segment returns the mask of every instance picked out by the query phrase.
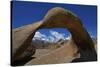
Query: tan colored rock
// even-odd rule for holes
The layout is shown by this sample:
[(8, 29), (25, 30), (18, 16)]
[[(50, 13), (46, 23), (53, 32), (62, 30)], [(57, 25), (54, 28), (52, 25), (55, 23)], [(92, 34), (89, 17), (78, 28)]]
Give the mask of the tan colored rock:
[(12, 44), (12, 62), (18, 59), (19, 59), (19, 58), (23, 52), (27, 49), (28, 46), (30, 46), (32, 39), (36, 31), (41, 24), (41, 21), (33, 24), (32, 24), (21, 27), (16, 29), (12, 30), (12, 41), (13, 39)]
[[(76, 45), (80, 54), (81, 59), (82, 58), (84, 58), (85, 61), (93, 61), (97, 60), (97, 57), (93, 44), (94, 46), (93, 42), (85, 28), (84, 28), (80, 19), (75, 15), (71, 12), (62, 8), (58, 7), (56, 7), (52, 9), (48, 11), (48, 12), (44, 18), (44, 19), (40, 21), (33, 24), (27, 25), (13, 30), (13, 38), (12, 38), (13, 40), (12, 47), (13, 45), (12, 50), (12, 61), (14, 61), (18, 59), (19, 56), (20, 58), (20, 56), (27, 48), (31, 42), (33, 37), (34, 37), (35, 32), (39, 29), (50, 28), (64, 28), (68, 29), (72, 36), (72, 39)], [(66, 51), (67, 47), (69, 46), (64, 46), (65, 47), (60, 48), (57, 50), (49, 54), (39, 58), (36, 58), (39, 60), (35, 60), (34, 63), (29, 62), (28, 64), (35, 64), (33, 63), (37, 64), (51, 63), (51, 62), (55, 63), (57, 61), (60, 62), (58, 61), (62, 59), (60, 58), (65, 58), (63, 57), (67, 56), (72, 58), (73, 56), (74, 51), (73, 51), (72, 47), (70, 46), (69, 45), (70, 48), (68, 48), (70, 51)], [(63, 56), (57, 56), (59, 55), (65, 55)], [(72, 60), (73, 59), (68, 60), (71, 62)], [(58, 59), (56, 60), (56, 58), (59, 58), (59, 60)], [(43, 62), (41, 63), (41, 61), (45, 61)], [(72, 49), (72, 52), (71, 50), (69, 49)], [(71, 54), (71, 55), (69, 54), (70, 52)], [(49, 60), (46, 60), (47, 59)]]
[(94, 44), (90, 36), (86, 30), (83, 26), (81, 21), (76, 15), (69, 11), (62, 8), (57, 7), (55, 8), (54, 8), (48, 11), (48, 12), (45, 17), (43, 22), (45, 23), (42, 25), (42, 28), (58, 28), (56, 27), (64, 28), (68, 29), (72, 36), (72, 38), (78, 48), (81, 55), (81, 58), (84, 58), (84, 61), (93, 61), (97, 59), (97, 57), (96, 52), (94, 48)]
[(62, 46), (59, 48), (55, 50), (45, 54), (37, 58), (32, 60), (25, 64), (26, 65), (31, 65), (44, 64), (51, 64), (64, 63), (68, 63), (72, 61), (74, 59), (79, 57), (81, 57), (77, 55), (79, 54), (75, 55), (77, 52), (77, 47), (76, 46), (72, 41), (71, 39), (70, 41), (67, 42), (69, 43), (65, 43), (64, 46)]

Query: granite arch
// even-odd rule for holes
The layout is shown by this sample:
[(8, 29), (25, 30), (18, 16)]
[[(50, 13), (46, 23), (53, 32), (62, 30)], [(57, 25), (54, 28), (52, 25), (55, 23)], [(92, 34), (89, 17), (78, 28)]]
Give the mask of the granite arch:
[(34, 36), (35, 33), (38, 29), (51, 28), (49, 29), (54, 28), (64, 28), (68, 29), (68, 30), (71, 34), (72, 35), (72, 39), (78, 48), (78, 51), (81, 55), (80, 59), (81, 58), (83, 58), (84, 61), (96, 61), (97, 59), (97, 55), (93, 45), (94, 45), (92, 40), (90, 36), (84, 27), (81, 21), (78, 16), (77, 16), (70, 11), (62, 8), (60, 7), (57, 7), (50, 9), (46, 15), (45, 15), (44, 19), (39, 21), (35, 23), (20, 27), (12, 30), (12, 41), (13, 39), (12, 44), (12, 62), (18, 59), (20, 56), (31, 43), (32, 39)]

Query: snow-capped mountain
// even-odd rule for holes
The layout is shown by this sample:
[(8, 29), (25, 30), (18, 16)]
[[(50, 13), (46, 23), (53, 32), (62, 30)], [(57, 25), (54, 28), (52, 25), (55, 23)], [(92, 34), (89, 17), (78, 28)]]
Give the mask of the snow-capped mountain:
[(51, 29), (50, 34), (49, 36), (48, 36), (44, 34), (43, 34), (40, 32), (39, 31), (37, 32), (36, 33), (33, 39), (34, 40), (42, 40), (43, 41), (55, 43), (59, 41), (60, 39), (65, 40), (69, 40), (70, 38), (70, 36), (67, 37), (66, 38), (64, 33), (60, 33), (56, 31), (52, 31)]
[(32, 44), (37, 48), (47, 48), (48, 46), (51, 47), (55, 45), (64, 43), (65, 42), (70, 39), (70, 35), (69, 37), (65, 37), (63, 33), (61, 33), (54, 31), (50, 31), (50, 35), (48, 36), (42, 33), (38, 32), (36, 32), (32, 41)]

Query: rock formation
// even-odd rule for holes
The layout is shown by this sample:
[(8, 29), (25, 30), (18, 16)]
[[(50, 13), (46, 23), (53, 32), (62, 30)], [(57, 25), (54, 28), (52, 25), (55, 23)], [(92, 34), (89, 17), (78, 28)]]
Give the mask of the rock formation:
[(61, 47), (54, 50), (48, 53), (46, 53), (46, 54), (36, 58), (32, 60), (31, 60), (24, 65), (32, 65), (45, 64), (51, 64), (64, 63), (68, 63), (72, 61), (73, 59), (81, 57), (79, 56), (81, 55), (77, 54), (77, 48), (75, 44), (71, 39), (69, 42), (68, 40), (68, 42), (63, 44), (63, 46), (61, 46)]
[(41, 22), (39, 22), (37, 23), (28, 25), (18, 28), (17, 28), (13, 30), (12, 31), (12, 62), (16, 61), (21, 55), (22, 53), (23, 55), (23, 53), (28, 47), (28, 45), (29, 47), (32, 41), (33, 35), (34, 37), (35, 32), (41, 24)]
[[(31, 43), (32, 42), (32, 38), (33, 38), (36, 31), (40, 29), (48, 28), (52, 29), (50, 28), (64, 28), (68, 29), (71, 34), (72, 38), (72, 39), (77, 47), (78, 49), (79, 54), (80, 52), (80, 59), (82, 59), (84, 61), (95, 61), (97, 60), (97, 56), (96, 51), (95, 51), (93, 42), (91, 38), (90, 37), (90, 36), (86, 30), (83, 26), (81, 20), (76, 15), (69, 11), (59, 7), (54, 7), (56, 8), (53, 8), (50, 10), (48, 12), (45, 16), (44, 19), (38, 22), (31, 24), (18, 28), (12, 30), (12, 63), (19, 58), (22, 54), (27, 48)], [(51, 58), (46, 57), (49, 59)], [(40, 61), (39, 59), (38, 62)]]

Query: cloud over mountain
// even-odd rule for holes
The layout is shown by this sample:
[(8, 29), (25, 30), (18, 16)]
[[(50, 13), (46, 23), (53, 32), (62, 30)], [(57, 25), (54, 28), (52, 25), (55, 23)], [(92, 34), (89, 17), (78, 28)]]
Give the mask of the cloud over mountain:
[(65, 39), (63, 40), (68, 39), (69, 39), (69, 37), (65, 37), (65, 34), (64, 33), (60, 33), (56, 31), (52, 30), (49, 31), (50, 35), (48, 35), (48, 36), (38, 31), (35, 33), (33, 40), (37, 39), (42, 40), (48, 41), (51, 42), (56, 42), (61, 39)]
[(55, 38), (55, 41), (58, 41), (60, 39), (65, 39), (65, 34), (64, 33), (60, 33), (56, 31), (51, 30), (50, 32), (51, 36)]

